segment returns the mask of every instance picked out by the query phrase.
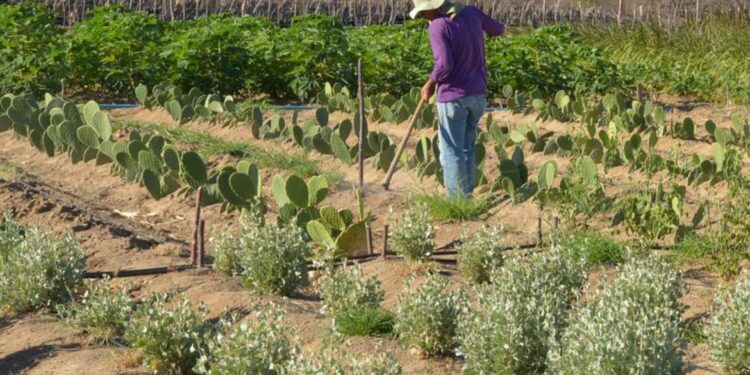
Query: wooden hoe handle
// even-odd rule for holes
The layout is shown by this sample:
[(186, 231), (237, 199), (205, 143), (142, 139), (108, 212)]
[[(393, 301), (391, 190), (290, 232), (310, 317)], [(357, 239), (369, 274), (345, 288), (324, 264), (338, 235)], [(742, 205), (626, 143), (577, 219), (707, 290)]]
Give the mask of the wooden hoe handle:
[(382, 185), (387, 190), (388, 190), (392, 178), (405, 147), (411, 134), (422, 111), (425, 104), (425, 99), (421, 98), (412, 117), (405, 135), (397, 150), (394, 158), (389, 168), (385, 178)]

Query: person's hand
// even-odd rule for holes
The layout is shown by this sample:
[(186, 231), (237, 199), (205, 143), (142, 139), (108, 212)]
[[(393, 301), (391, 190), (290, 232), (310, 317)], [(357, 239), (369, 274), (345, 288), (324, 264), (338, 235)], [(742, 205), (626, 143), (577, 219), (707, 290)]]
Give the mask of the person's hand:
[(436, 86), (434, 82), (430, 80), (428, 80), (423, 86), (421, 90), (421, 96), (423, 101), (428, 102), (434, 93), (435, 89), (435, 85)]

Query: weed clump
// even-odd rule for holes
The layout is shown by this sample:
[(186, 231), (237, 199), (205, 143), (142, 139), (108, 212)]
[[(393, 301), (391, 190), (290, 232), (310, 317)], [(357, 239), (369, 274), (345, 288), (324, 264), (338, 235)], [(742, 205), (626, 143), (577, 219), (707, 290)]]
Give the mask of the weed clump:
[(568, 306), (585, 280), (585, 263), (569, 250), (553, 249), (548, 253), (535, 255), (530, 259), (515, 257), (509, 259), (503, 268), (492, 273), (492, 283), (476, 286), (477, 304), (460, 321), (460, 352), (465, 356), (464, 374), (543, 373), (551, 344), (559, 339), (566, 320)]
[(323, 300), (323, 313), (333, 318), (333, 326), (337, 332), (347, 335), (384, 335), (392, 332), (393, 320), (393, 314), (379, 307), (385, 295), (380, 280), (374, 276), (368, 278), (364, 276), (360, 266), (356, 263), (354, 266), (337, 268), (327, 267), (320, 278), (316, 283), (316, 290)]
[[(456, 346), (457, 321), (459, 314), (465, 312), (467, 305), (466, 296), (460, 291), (449, 291), (449, 279), (436, 273), (430, 273), (422, 285), (414, 289), (407, 289), (398, 296), (398, 302), (396, 328), (401, 340), (409, 347), (420, 350), (423, 355), (431, 356), (450, 353)], [(415, 279), (407, 281), (407, 285), (411, 285)]]
[(459, 244), (456, 248), (458, 261), (459, 273), (464, 277), (473, 283), (479, 284), (489, 281), (492, 272), (502, 267), (504, 259), (502, 247), (503, 239), (502, 227), (496, 227), (484, 226), (472, 234), (465, 232), (461, 236)]
[(451, 220), (462, 221), (474, 220), (478, 218), (489, 210), (490, 204), (486, 198), (482, 197), (472, 197), (460, 196), (447, 198), (443, 195), (439, 194), (414, 194), (409, 200), (415, 203), (421, 204), (425, 206), (433, 219), (439, 221), (447, 221)]
[(631, 260), (622, 266), (620, 275), (611, 283), (600, 287), (595, 301), (582, 305), (572, 313), (571, 323), (564, 333), (558, 348), (550, 358), (550, 369), (552, 373), (563, 374), (597, 373), (643, 373), (676, 374), (682, 372), (681, 351), (682, 340), (678, 328), (680, 313), (678, 306), (679, 290), (677, 273), (666, 265), (651, 256)]
[(575, 233), (560, 239), (560, 245), (572, 251), (579, 256), (584, 258), (589, 265), (600, 265), (615, 266), (624, 263), (629, 255), (627, 249), (623, 244), (592, 231), (584, 231)]
[(434, 245), (435, 229), (429, 217), (429, 212), (424, 204), (416, 204), (408, 207), (404, 210), (401, 220), (397, 224), (390, 240), (397, 253), (402, 256), (408, 261), (417, 262), (428, 260), (431, 256), (434, 250)]
[(207, 314), (203, 305), (197, 314), (193, 310), (191, 303), (183, 297), (168, 308), (168, 296), (160, 295), (151, 299), (138, 309), (126, 326), (124, 337), (129, 344), (143, 353), (144, 357), (144, 365), (154, 370), (158, 373), (179, 374), (187, 373), (196, 363), (199, 357), (199, 352), (205, 347), (207, 334), (211, 328), (204, 320)]
[(109, 287), (106, 280), (92, 283), (83, 295), (80, 302), (69, 306), (61, 307), (59, 313), (67, 323), (85, 332), (98, 340), (109, 341), (114, 338), (122, 336), (125, 330), (126, 324), (134, 310), (134, 303), (130, 298), (125, 289), (115, 290)]
[(713, 359), (721, 365), (728, 374), (750, 374), (750, 273), (747, 272), (741, 276), (733, 288), (723, 291), (715, 301), (714, 311), (708, 334), (708, 342)]
[(37, 228), (25, 228), (15, 221), (10, 213), (6, 212), (3, 223), (0, 227), (0, 310), (5, 309), (19, 313), (43, 307), (49, 307), (64, 303), (72, 299), (74, 288), (82, 282), (85, 256), (78, 243), (69, 232), (63, 238), (57, 238)]

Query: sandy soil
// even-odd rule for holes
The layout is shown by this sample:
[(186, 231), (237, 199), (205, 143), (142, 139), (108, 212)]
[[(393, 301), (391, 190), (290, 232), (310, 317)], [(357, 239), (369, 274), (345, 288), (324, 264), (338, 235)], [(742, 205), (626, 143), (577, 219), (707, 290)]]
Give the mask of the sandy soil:
[[(150, 199), (145, 190), (110, 174), (107, 166), (73, 165), (63, 157), (48, 158), (7, 133), (0, 135), (0, 210), (13, 210), (23, 224), (42, 226), (56, 232), (72, 230), (87, 253), (87, 271), (130, 269), (187, 264), (193, 205), (192, 198), (169, 197), (158, 201)], [(47, 313), (39, 312), (17, 316), (0, 315), (0, 373), (59, 374), (132, 374), (145, 372), (131, 349), (94, 344)], [(279, 304), (287, 310), (286, 321), (297, 330), (303, 350), (316, 351), (329, 333), (330, 321), (319, 313), (320, 303), (310, 290), (304, 290), (294, 298), (257, 297), (241, 285), (239, 279), (222, 276), (206, 268), (160, 275), (115, 280), (133, 285), (134, 296), (163, 291), (182, 292), (192, 301), (205, 303), (215, 317), (228, 309), (247, 313), (254, 302)], [(535, 240), (537, 216), (548, 220), (555, 214), (548, 209), (542, 212), (534, 202), (517, 205), (503, 203), (493, 208), (481, 221), (468, 223), (439, 223), (437, 246), (444, 246), (454, 240), (462, 230), (475, 228), (485, 222), (504, 224), (508, 231), (508, 243), (527, 243)], [(365, 175), (367, 207), (376, 215), (374, 226), (376, 249), (380, 248), (383, 225), (389, 221), (388, 207), (398, 208), (403, 198), (414, 190), (441, 192), (439, 186), (431, 177), (421, 181), (412, 171), (399, 170), (389, 193), (379, 187), (384, 174), (368, 166)], [(407, 374), (459, 374), (461, 365), (458, 359), (420, 359), (392, 339), (356, 338), (349, 341), (351, 355), (371, 353), (375, 347), (395, 353)], [(682, 301), (685, 305), (684, 319), (704, 315), (710, 309), (717, 281), (717, 276), (697, 269), (684, 273), (688, 291)], [(395, 309), (397, 293), (404, 288), (407, 274), (417, 271), (398, 261), (377, 260), (362, 264), (366, 272), (378, 275), (386, 291), (385, 307)], [(331, 157), (314, 156), (327, 169), (340, 171), (344, 177), (326, 201), (336, 207), (355, 208), (351, 186), (357, 175), (356, 167), (343, 166)], [(252, 139), (246, 127), (224, 128), (216, 125), (190, 123), (184, 126), (211, 132), (214, 136), (298, 152), (278, 142), (260, 142)], [(687, 349), (688, 372), (695, 374), (721, 373), (710, 360), (705, 345), (690, 345)], [(721, 126), (730, 126), (732, 111), (708, 106), (685, 112), (674, 111), (671, 116), (689, 115), (700, 123), (702, 118), (711, 118)], [(626, 186), (641, 182), (622, 167), (607, 172), (607, 194), (616, 194)], [(217, 206), (204, 210), (208, 235), (236, 221), (236, 214), (220, 214)], [(119, 110), (112, 112), (113, 117), (170, 123), (169, 117), (160, 111)], [(495, 111), (494, 120), (512, 124), (534, 122), (534, 117)], [(406, 125), (380, 124), (374, 126), (400, 140)], [(554, 122), (540, 122), (540, 129), (558, 132), (569, 131), (571, 125)], [(539, 165), (551, 157), (532, 153), (527, 158), (532, 177)], [(694, 199), (715, 195), (723, 187), (699, 188)], [(494, 153), (489, 150), (486, 168), (488, 175), (495, 169)], [(442, 265), (446, 272), (459, 282), (452, 265)], [(592, 286), (609, 278), (591, 274)], [(604, 229), (609, 226), (606, 219), (590, 224)], [(553, 157), (564, 171), (567, 161), (563, 158)], [(549, 223), (545, 220), (542, 231), (549, 233)], [(284, 171), (267, 171), (266, 182), (271, 175)], [(311, 116), (310, 111), (300, 114), (301, 119)], [(332, 121), (340, 119), (341, 114), (333, 114)], [(697, 143), (690, 150), (703, 148)]]

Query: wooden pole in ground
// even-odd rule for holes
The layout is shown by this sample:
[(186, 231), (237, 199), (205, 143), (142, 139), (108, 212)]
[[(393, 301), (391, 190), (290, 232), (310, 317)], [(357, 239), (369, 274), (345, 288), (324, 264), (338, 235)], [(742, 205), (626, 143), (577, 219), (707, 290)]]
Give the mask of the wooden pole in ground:
[(359, 174), (359, 188), (361, 192), (364, 188), (364, 147), (366, 140), (365, 130), (366, 128), (366, 121), (364, 104), (365, 100), (364, 78), (363, 73), (363, 60), (359, 58), (357, 67), (358, 77), (358, 88), (359, 110), (359, 145), (358, 152)]
[(205, 247), (204, 234), (205, 222), (202, 218), (199, 225), (198, 252), (198, 267), (202, 268), (204, 265)]
[(540, 246), (542, 243), (543, 238), (542, 227), (542, 218), (540, 214), (537, 219), (537, 242)]
[[(361, 204), (364, 205), (364, 147), (366, 139), (366, 120), (367, 122), (365, 107), (365, 87), (363, 67), (364, 64), (362, 59), (360, 58), (357, 65), (358, 85), (358, 100), (359, 132), (358, 162), (359, 170), (359, 187), (360, 195), (362, 200)], [(367, 223), (366, 229), (367, 239), (368, 254), (374, 254), (374, 250), (371, 224)]]
[(389, 228), (390, 227), (387, 223), (384, 228), (383, 246), (382, 255), (381, 255), (383, 259), (386, 259), (387, 250), (388, 246)]
[(199, 244), (199, 235), (201, 219), (201, 205), (202, 199), (203, 187), (200, 187), (196, 193), (196, 207), (194, 224), (193, 241), (191, 251), (191, 264), (196, 265), (198, 260)]

